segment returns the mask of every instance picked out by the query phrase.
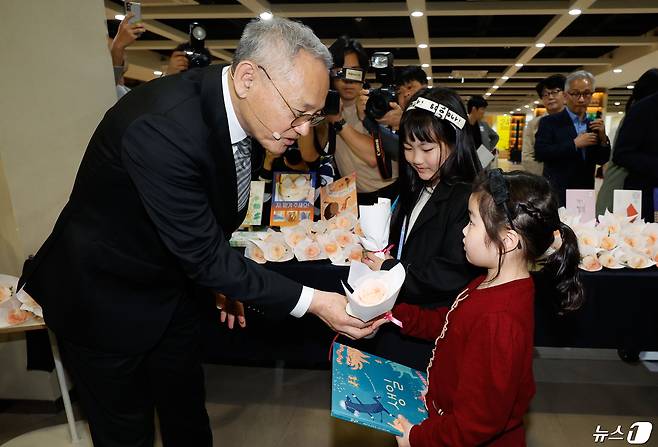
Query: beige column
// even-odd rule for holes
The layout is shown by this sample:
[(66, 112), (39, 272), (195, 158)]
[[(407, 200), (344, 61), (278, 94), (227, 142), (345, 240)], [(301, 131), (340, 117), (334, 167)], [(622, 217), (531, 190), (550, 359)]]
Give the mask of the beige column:
[[(0, 37), (2, 58), (0, 72), (0, 273), (18, 275), (24, 259), (37, 250), (49, 234), (70, 193), (77, 169), (90, 137), (105, 112), (116, 100), (111, 61), (107, 45), (107, 33), (103, 0), (1, 0), (0, 5)], [(25, 343), (23, 337), (0, 338), (0, 398), (50, 399), (56, 394), (51, 375), (25, 372)]]

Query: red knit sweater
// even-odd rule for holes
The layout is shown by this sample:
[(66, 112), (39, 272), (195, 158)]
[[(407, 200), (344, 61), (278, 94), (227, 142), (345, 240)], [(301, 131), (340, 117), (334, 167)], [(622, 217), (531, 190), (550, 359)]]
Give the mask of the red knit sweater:
[(412, 428), (410, 435), (411, 447), (468, 446), (525, 446), (525, 431), (523, 427), (523, 417), (535, 392), (535, 386), (532, 369), (534, 324), (534, 285), (531, 277), (480, 290), (475, 288), (485, 279), (481, 277), (471, 282), (460, 296), (448, 318), (449, 323), (443, 339), (437, 339), (442, 332), (449, 308), (430, 310), (406, 304), (397, 305), (393, 311), (394, 316), (403, 322), (403, 334), (436, 341), (433, 357), (428, 368), (429, 388), (426, 396), (429, 418)]

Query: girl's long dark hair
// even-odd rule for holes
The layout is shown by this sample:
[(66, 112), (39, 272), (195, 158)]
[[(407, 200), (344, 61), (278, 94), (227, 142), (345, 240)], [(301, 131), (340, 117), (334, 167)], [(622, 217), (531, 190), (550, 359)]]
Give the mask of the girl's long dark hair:
[[(422, 189), (427, 186), (410, 164), (406, 160), (405, 156), (404, 143), (411, 140), (427, 142), (441, 142), (450, 148), (450, 153), (439, 170), (438, 177), (442, 183), (451, 184), (459, 182), (466, 182), (471, 183), (481, 169), (480, 164), (467, 122), (463, 129), (457, 129), (447, 121), (438, 118), (431, 113), (421, 109), (414, 109), (403, 112), (399, 132), (399, 156), (400, 206), (396, 209), (397, 213), (393, 217), (393, 222), (401, 221), (401, 217), (410, 214)], [(424, 88), (417, 92), (411, 99), (409, 103), (413, 102), (417, 97), (422, 97), (443, 105), (467, 120), (466, 110), (460, 97), (454, 90), (445, 88)]]
[(582, 286), (578, 272), (580, 257), (576, 235), (571, 228), (561, 222), (558, 213), (558, 201), (556, 195), (545, 178), (522, 171), (514, 171), (502, 174), (510, 194), (506, 204), (509, 216), (504, 207), (495, 204), (491, 189), (490, 176), (485, 173), (479, 176), (474, 185), (473, 193), (477, 196), (479, 203), (478, 208), (487, 232), (487, 239), (497, 247), (501, 262), (505, 251), (501, 234), (503, 230), (513, 228), (521, 237), (521, 248), (528, 262), (533, 262), (540, 258), (555, 241), (555, 234), (559, 233), (562, 240), (561, 246), (547, 258), (544, 268), (545, 275), (552, 280), (558, 293), (557, 307), (562, 311), (575, 310), (581, 306), (584, 298)]

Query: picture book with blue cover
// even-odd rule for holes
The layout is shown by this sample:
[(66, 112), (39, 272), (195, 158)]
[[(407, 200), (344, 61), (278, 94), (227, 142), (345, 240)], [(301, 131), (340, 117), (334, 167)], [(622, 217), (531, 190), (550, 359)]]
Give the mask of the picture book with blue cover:
[(332, 363), (332, 399), (331, 416), (380, 430), (396, 435), (402, 435), (392, 424), (398, 415), (403, 415), (413, 424), (418, 424), (428, 417), (424, 401), (427, 385), (426, 374), (402, 365), (339, 343), (334, 343)]

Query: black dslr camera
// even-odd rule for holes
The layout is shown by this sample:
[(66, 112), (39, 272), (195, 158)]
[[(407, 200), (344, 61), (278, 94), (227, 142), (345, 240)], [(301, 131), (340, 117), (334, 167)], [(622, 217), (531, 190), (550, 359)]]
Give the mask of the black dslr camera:
[(371, 67), (375, 74), (376, 82), (380, 83), (382, 87), (369, 90), (369, 98), (365, 107), (365, 112), (366, 116), (374, 120), (382, 118), (391, 108), (389, 102), (397, 102), (397, 96), (395, 82), (394, 58), (392, 52), (375, 52), (371, 58)]
[(196, 22), (190, 23), (189, 36), (189, 47), (184, 50), (189, 62), (189, 68), (207, 67), (211, 62), (211, 57), (209, 52), (205, 47), (205, 42), (207, 34), (205, 28)]

